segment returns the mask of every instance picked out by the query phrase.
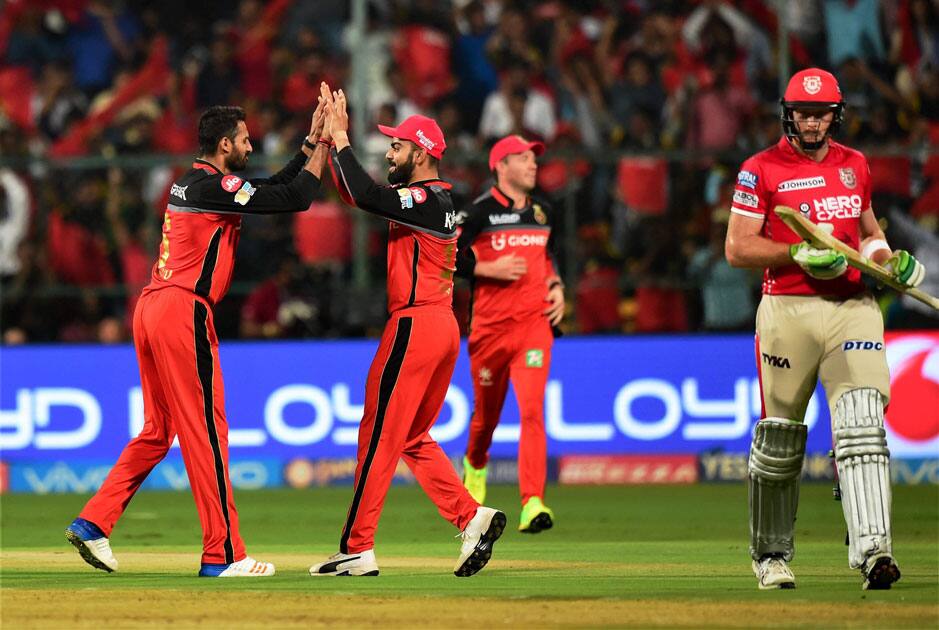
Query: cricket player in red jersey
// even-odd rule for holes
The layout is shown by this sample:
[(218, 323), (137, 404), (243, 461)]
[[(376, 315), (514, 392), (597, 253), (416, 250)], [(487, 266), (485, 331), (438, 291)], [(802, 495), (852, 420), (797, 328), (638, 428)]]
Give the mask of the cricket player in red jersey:
[(202, 577), (257, 577), (274, 575), (274, 566), (248, 557), (239, 530), (228, 467), (228, 428), (224, 407), (224, 392), (212, 311), (229, 289), (241, 224), (241, 215), (304, 211), (312, 203), (329, 150), (325, 144), (315, 144), (325, 118), (322, 101), (314, 114), (311, 131), (302, 149), (282, 170), (268, 179), (245, 180), (232, 173), (245, 169), (252, 149), (242, 108), (225, 106), (210, 107), (199, 119), (200, 158), (172, 186), (163, 224), (163, 238), (151, 282), (143, 291), (134, 313), (133, 336), (141, 374), (145, 421), (142, 432), (128, 444), (101, 487), (65, 532), (86, 562), (104, 571), (116, 571), (118, 565), (108, 542), (114, 526), (150, 471), (165, 457), (177, 434), (203, 531)]
[(310, 568), (311, 575), (375, 576), (380, 572), (374, 552), (374, 538), (382, 507), (399, 459), (403, 458), (442, 516), (462, 531), (462, 548), (453, 573), (458, 576), (471, 576), (483, 568), (491, 557), (493, 544), (502, 534), (506, 520), (505, 513), (478, 504), (464, 488), (448, 457), (428, 433), (443, 406), (459, 349), (459, 329), (452, 310), (452, 291), (456, 251), (455, 214), (447, 183), (439, 179), (438, 164), (447, 145), (436, 122), (424, 116), (411, 116), (395, 128), (379, 125), (380, 132), (390, 137), (388, 186), (377, 185), (360, 165), (349, 144), (345, 95), (341, 91), (331, 94), (324, 84), (322, 91), (327, 103), (327, 132), (335, 143), (332, 158), (338, 188), (359, 207), (390, 221), (387, 257), (389, 319), (367, 377), (364, 412), (359, 431), (358, 454), (353, 498), (341, 536), (338, 554)]
[(807, 434), (803, 416), (819, 378), (823, 384), (832, 418), (835, 456), (848, 532), (850, 568), (861, 570), (863, 589), (886, 589), (901, 576), (892, 552), (890, 470), (883, 415), (890, 396), (881, 311), (854, 268), (849, 268), (843, 255), (828, 249), (815, 249), (792, 232), (772, 210), (779, 204), (795, 208), (850, 246), (889, 268), (901, 282), (913, 287), (924, 279), (924, 267), (907, 252), (890, 250), (871, 207), (871, 181), (865, 156), (830, 139), (842, 122), (844, 102), (835, 77), (823, 70), (811, 67), (792, 76), (781, 103), (784, 135), (777, 144), (745, 161), (738, 175), (725, 249), (728, 261), (734, 266), (764, 268), (763, 295), (756, 319), (756, 353), (763, 409), (755, 430), (749, 461), (749, 496), (752, 566), (761, 589), (794, 588), (795, 579), (790, 567), (800, 479)]
[(553, 527), (553, 512), (543, 504), (546, 476), (546, 446), (544, 399), (553, 342), (553, 328), (564, 318), (564, 291), (554, 260), (550, 205), (530, 196), (538, 175), (536, 157), (543, 153), (544, 145), (512, 134), (495, 143), (489, 154), (489, 166), (497, 183), (459, 216), (461, 231), (458, 243), (458, 273), (472, 280), (472, 310), (469, 349), (474, 391), (474, 406), (464, 467), (464, 484), (477, 501), (485, 501), (488, 453), (511, 379), (520, 408), (519, 481), (522, 506), (519, 531), (534, 534)]

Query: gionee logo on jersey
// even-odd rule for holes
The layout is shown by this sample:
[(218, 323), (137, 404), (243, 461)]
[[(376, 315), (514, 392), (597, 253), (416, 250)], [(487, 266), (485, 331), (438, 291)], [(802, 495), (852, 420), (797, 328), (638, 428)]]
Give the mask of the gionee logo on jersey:
[(503, 234), (498, 236), (494, 235), (491, 238), (492, 247), (497, 251), (503, 249), (507, 244), (512, 247), (546, 246), (548, 241), (548, 236), (543, 234), (515, 234), (507, 237)]
[(786, 369), (792, 369), (788, 358), (771, 355), (767, 353), (762, 353), (763, 362), (773, 367), (785, 368)]
[(506, 213), (502, 214), (489, 214), (489, 220), (492, 225), (498, 225), (516, 223), (520, 222), (520, 215), (516, 213)]
[(782, 192), (807, 189), (824, 187), (826, 184), (826, 179), (822, 176), (816, 176), (816, 177), (788, 180), (780, 183), (778, 187), (778, 192)]
[(848, 196), (844, 195), (835, 196), (831, 196), (813, 200), (816, 220), (821, 221), (828, 221), (835, 218), (843, 219), (860, 217), (862, 202), (861, 196), (856, 194)]
[(506, 244), (506, 236), (503, 234), (499, 235), (491, 235), (491, 245), (492, 249), (496, 251), (500, 251), (505, 248)]

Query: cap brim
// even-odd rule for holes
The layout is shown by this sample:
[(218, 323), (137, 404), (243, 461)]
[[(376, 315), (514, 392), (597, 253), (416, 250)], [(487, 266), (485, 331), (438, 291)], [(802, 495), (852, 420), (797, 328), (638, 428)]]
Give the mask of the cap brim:
[(380, 133), (389, 137), (400, 137), (398, 128), (394, 127), (391, 127), (379, 124), (377, 127)]
[(545, 144), (539, 141), (534, 141), (529, 144), (528, 149), (532, 150), (536, 156), (540, 156), (544, 153), (545, 149)]

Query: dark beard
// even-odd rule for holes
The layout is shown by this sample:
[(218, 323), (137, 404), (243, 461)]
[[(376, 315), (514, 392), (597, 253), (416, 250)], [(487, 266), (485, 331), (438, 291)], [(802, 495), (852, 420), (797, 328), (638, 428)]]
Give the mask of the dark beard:
[(230, 172), (235, 172), (243, 170), (247, 167), (248, 157), (247, 153), (240, 156), (231, 155), (225, 159), (225, 163), (226, 169)]
[(410, 182), (413, 174), (414, 168), (413, 153), (404, 164), (398, 165), (392, 170), (389, 171), (388, 178), (389, 183), (393, 185), (400, 184), (406, 184)]

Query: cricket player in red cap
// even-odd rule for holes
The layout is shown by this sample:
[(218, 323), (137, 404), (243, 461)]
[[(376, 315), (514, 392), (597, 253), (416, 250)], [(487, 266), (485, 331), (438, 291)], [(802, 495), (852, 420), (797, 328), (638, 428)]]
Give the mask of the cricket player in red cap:
[(144, 290), (134, 312), (133, 336), (140, 370), (145, 422), (140, 434), (131, 440), (101, 486), (66, 530), (66, 536), (89, 565), (112, 573), (118, 566), (108, 540), (122, 513), (150, 472), (165, 457), (177, 435), (203, 531), (202, 577), (262, 577), (275, 575), (274, 565), (248, 557), (242, 538), (228, 470), (228, 431), (224, 403), (224, 391), (213, 311), (230, 287), (243, 215), (306, 211), (315, 196), (328, 150), (316, 142), (325, 121), (322, 100), (314, 113), (309, 137), (288, 165), (270, 178), (246, 180), (233, 173), (246, 168), (252, 148), (242, 108), (213, 105), (199, 118), (198, 133), (201, 155), (172, 186), (163, 224), (163, 237), (150, 284)]
[(856, 269), (848, 267), (844, 254), (805, 243), (772, 211), (778, 204), (794, 208), (864, 255), (891, 269), (899, 281), (913, 287), (923, 280), (924, 266), (904, 250), (891, 250), (872, 210), (870, 173), (865, 155), (830, 139), (843, 121), (844, 100), (834, 75), (812, 67), (792, 76), (781, 102), (783, 136), (776, 145), (744, 161), (737, 178), (725, 248), (728, 261), (736, 267), (764, 268), (763, 295), (756, 317), (756, 354), (763, 410), (755, 431), (749, 459), (750, 555), (760, 589), (795, 588), (795, 578), (789, 566), (794, 554), (794, 528), (807, 431), (803, 418), (818, 379), (823, 383), (832, 418), (835, 456), (848, 535), (848, 566), (860, 570), (863, 589), (888, 589), (901, 575), (892, 553), (890, 467), (884, 427), (884, 411), (890, 396), (882, 314)]
[(382, 507), (399, 459), (403, 459), (444, 518), (462, 531), (462, 547), (453, 573), (459, 577), (473, 575), (488, 563), (494, 542), (501, 536), (507, 520), (504, 513), (481, 505), (466, 491), (446, 454), (428, 433), (442, 408), (459, 351), (459, 332), (452, 308), (452, 291), (457, 243), (455, 213), (449, 191), (451, 185), (439, 179), (438, 164), (447, 146), (437, 122), (423, 116), (411, 116), (396, 127), (379, 126), (379, 130), (390, 138), (388, 186), (377, 185), (359, 163), (349, 144), (345, 95), (340, 91), (332, 94), (324, 83), (321, 90), (328, 107), (325, 135), (333, 137), (332, 162), (335, 179), (342, 193), (359, 207), (390, 221), (387, 258), (389, 318), (367, 378), (364, 412), (359, 431), (358, 455), (353, 498), (340, 539), (339, 552), (310, 569), (311, 575), (379, 575), (374, 549), (374, 538)]
[(554, 258), (550, 205), (532, 196), (537, 174), (536, 158), (544, 152), (544, 145), (512, 134), (498, 141), (490, 150), (489, 165), (496, 183), (458, 216), (461, 228), (458, 246), (458, 273), (469, 278), (472, 284), (472, 305), (469, 350), (474, 392), (474, 406), (464, 467), (464, 484), (477, 501), (485, 501), (488, 453), (511, 379), (520, 410), (519, 483), (522, 507), (519, 528), (523, 533), (537, 533), (553, 527), (554, 513), (543, 504), (546, 476), (546, 446), (544, 399), (553, 342), (553, 332), (564, 316), (564, 292)]

